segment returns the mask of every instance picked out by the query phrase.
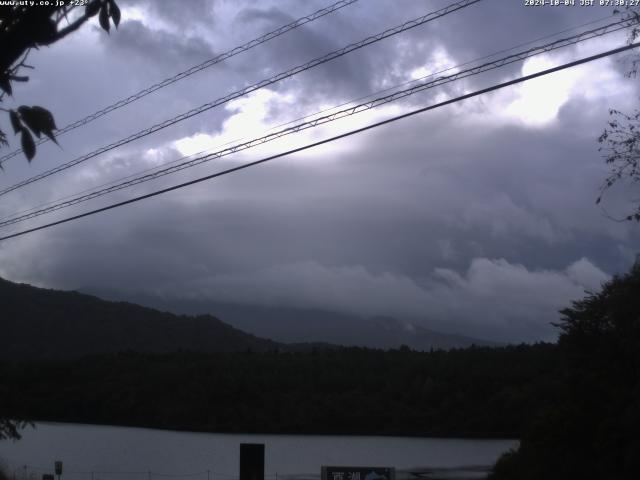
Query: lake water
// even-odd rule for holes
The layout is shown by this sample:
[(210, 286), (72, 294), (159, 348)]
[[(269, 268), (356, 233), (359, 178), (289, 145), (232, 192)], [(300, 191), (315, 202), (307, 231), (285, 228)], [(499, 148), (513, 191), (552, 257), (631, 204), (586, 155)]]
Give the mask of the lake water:
[(43, 473), (53, 473), (54, 460), (63, 460), (63, 480), (232, 480), (239, 475), (239, 443), (265, 443), (265, 474), (269, 480), (319, 479), (321, 465), (389, 466), (397, 468), (397, 479), (418, 478), (483, 478), (486, 469), (504, 452), (518, 444), (513, 440), (476, 440), (363, 436), (277, 435), (245, 434), (218, 434), (183, 432), (136, 428), (52, 423), (38, 423), (35, 429), (23, 430), (23, 439), (17, 442), (0, 441), (0, 459), (10, 477), (16, 480), (41, 480)]

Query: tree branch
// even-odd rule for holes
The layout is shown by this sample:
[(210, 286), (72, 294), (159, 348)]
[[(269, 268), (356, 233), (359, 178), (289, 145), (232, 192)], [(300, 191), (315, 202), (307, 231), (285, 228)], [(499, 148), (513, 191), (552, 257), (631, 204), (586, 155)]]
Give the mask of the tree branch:
[(52, 43), (59, 40), (69, 34), (75, 31), (87, 21), (90, 17), (84, 14), (62, 29), (58, 31), (55, 37), (53, 38)]

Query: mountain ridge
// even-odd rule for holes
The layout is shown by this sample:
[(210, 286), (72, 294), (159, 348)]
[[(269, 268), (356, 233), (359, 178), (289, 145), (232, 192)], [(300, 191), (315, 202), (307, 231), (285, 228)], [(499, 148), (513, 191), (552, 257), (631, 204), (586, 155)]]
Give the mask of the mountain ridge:
[(286, 348), (283, 344), (242, 332), (211, 315), (187, 316), (163, 312), (127, 302), (112, 302), (84, 293), (46, 289), (0, 279), (0, 324), (3, 334), (4, 345), (0, 352), (0, 358), (25, 359), (67, 358), (91, 354), (114, 353), (125, 351), (156, 353), (165, 353), (183, 350), (202, 352), (265, 351)]
[(93, 292), (63, 291), (16, 283), (0, 278), (0, 327), (4, 344), (0, 352), (0, 359), (35, 360), (79, 357), (90, 354), (106, 354), (130, 351), (142, 353), (166, 353), (182, 351), (209, 353), (252, 351), (296, 351), (347, 346), (383, 349), (395, 349), (404, 345), (415, 350), (445, 349), (495, 345), (490, 342), (437, 332), (389, 317), (376, 317), (369, 319), (329, 311), (216, 303), (180, 305), (176, 302), (145, 299), (146, 306), (128, 299), (103, 298), (112, 296)]
[(505, 344), (452, 333), (445, 333), (427, 328), (412, 322), (387, 316), (379, 316), (367, 317), (316, 308), (307, 308), (245, 304), (199, 299), (166, 298), (162, 296), (141, 293), (127, 294), (117, 291), (94, 288), (85, 288), (81, 291), (86, 291), (101, 298), (116, 300), (125, 300), (177, 314), (195, 315), (213, 313), (234, 327), (257, 336), (285, 343), (321, 342), (338, 345), (385, 349), (396, 348), (405, 345), (416, 350), (463, 348), (473, 345), (482, 346), (500, 346)]

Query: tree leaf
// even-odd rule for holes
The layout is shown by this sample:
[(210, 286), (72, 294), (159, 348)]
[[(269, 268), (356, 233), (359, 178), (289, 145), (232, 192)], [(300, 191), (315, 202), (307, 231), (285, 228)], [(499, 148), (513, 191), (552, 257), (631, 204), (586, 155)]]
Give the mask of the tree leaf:
[(27, 76), (22, 76), (10, 75), (9, 78), (12, 81), (23, 82), (27, 82), (29, 81), (29, 77)]
[(110, 15), (113, 20), (114, 24), (117, 29), (120, 22), (121, 16), (121, 12), (119, 8), (115, 2), (115, 0), (109, 0), (109, 7)]
[(34, 158), (36, 150), (35, 144), (33, 138), (31, 134), (27, 129), (23, 129), (21, 139), (22, 148), (29, 162)]
[[(8, 142), (6, 139), (6, 135), (0, 128), (0, 145), (8, 146)], [(2, 162), (0, 162), (0, 163), (0, 169), (2, 169), (3, 171)]]
[(92, 1), (86, 5), (85, 10), (85, 15), (88, 17), (92, 17), (96, 15), (99, 11), (102, 4), (100, 0), (94, 0)]
[(12, 88), (10, 83), (10, 79), (6, 76), (2, 75), (1, 77), (0, 75), (0, 88), (4, 91), (10, 96), (12, 96)]
[(32, 107), (24, 106), (25, 105), (18, 107), (18, 111), (22, 120), (31, 131), (39, 138), (40, 138), (42, 131), (40, 127), (40, 123), (37, 116), (33, 114)]
[(14, 110), (10, 110), (9, 113), (11, 124), (14, 130), (15, 135), (23, 129), (20, 120), (18, 113)]
[(23, 120), (39, 139), (42, 132), (50, 139), (57, 144), (57, 142), (53, 133), (53, 130), (57, 129), (54, 118), (50, 111), (40, 106), (34, 106), (30, 107), (22, 106), (18, 109)]
[(108, 4), (105, 3), (100, 10), (99, 18), (99, 22), (102, 28), (108, 33), (109, 33), (110, 29), (109, 19)]
[(40, 130), (46, 134), (50, 133), (57, 128), (54, 118), (51, 112), (43, 107), (37, 106), (31, 106), (31, 112), (32, 116), (36, 118), (38, 122)]

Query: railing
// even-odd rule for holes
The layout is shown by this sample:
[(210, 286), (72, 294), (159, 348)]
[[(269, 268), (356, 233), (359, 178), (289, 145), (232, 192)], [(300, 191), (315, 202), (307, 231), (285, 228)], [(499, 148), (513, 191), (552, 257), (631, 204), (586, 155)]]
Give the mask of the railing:
[[(124, 471), (84, 470), (65, 470), (60, 478), (56, 476), (56, 480), (169, 480), (173, 479), (202, 480), (239, 480), (239, 473), (222, 472), (212, 469), (195, 472), (159, 472), (151, 470)], [(396, 480), (431, 480), (446, 479), (467, 480), (485, 478), (490, 471), (490, 466), (460, 466), (445, 468), (441, 467), (412, 469), (400, 469), (396, 471)], [(53, 468), (29, 465), (23, 465), (12, 470), (11, 480), (41, 480), (43, 474), (53, 473)], [(265, 480), (320, 480), (320, 471), (316, 473), (265, 473)]]

